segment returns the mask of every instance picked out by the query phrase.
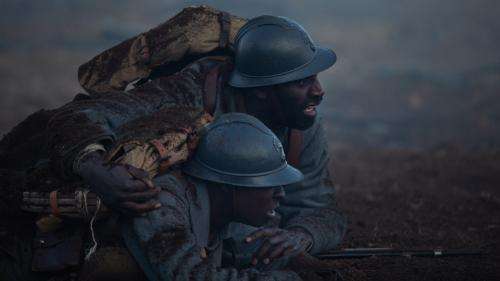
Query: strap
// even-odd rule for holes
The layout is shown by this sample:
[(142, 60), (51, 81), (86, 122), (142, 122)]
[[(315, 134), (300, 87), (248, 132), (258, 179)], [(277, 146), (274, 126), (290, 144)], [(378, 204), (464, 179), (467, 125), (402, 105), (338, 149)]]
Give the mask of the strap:
[(300, 162), (300, 156), (303, 139), (303, 132), (299, 130), (295, 129), (290, 129), (289, 132), (288, 139), (287, 160), (289, 164), (297, 168), (299, 166)]
[(235, 105), (236, 111), (239, 112), (243, 113), (247, 113), (246, 106), (243, 94), (239, 91), (235, 91), (233, 94)]
[(60, 215), (60, 210), (58, 206), (57, 194), (57, 190), (53, 190), (55, 191), (51, 191), (49, 195), (49, 199), (51, 210), (53, 215), (57, 217)]
[(205, 79), (204, 88), (204, 93), (205, 91), (203, 98), (204, 106), (204, 110), (208, 113), (213, 116), (213, 115), (215, 111), (218, 86), (217, 88), (219, 72), (219, 67), (215, 67), (211, 69), (210, 69)]
[(167, 156), (168, 152), (167, 150), (161, 141), (157, 139), (154, 139), (149, 142), (156, 148), (156, 149), (158, 153), (159, 154), (161, 159), (165, 158)]
[(217, 65), (208, 70), (204, 83), (204, 94), (203, 99), (205, 112), (206, 112), (212, 116), (214, 116), (216, 109), (222, 109), (222, 113), (226, 111), (226, 103), (223, 91), (224, 89), (224, 83), (226, 82), (232, 66), (228, 62), (227, 57), (210, 57), (211, 60), (217, 61)]
[(227, 47), (229, 42), (230, 28), (230, 24), (231, 22), (229, 13), (223, 11), (218, 14), (218, 19), (221, 26), (221, 29), (219, 39), (219, 48), (223, 49)]

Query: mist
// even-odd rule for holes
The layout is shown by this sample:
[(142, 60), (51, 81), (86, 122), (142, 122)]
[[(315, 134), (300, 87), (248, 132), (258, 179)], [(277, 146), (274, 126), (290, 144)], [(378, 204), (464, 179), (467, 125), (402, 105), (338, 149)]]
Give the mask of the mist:
[(5, 1), (0, 4), (0, 83), (2, 90), (0, 97), (0, 133), (4, 134), (31, 113), (42, 108), (54, 108), (62, 105), (83, 89), (79, 86), (76, 75), (77, 68), (97, 54), (130, 37), (154, 27), (170, 18), (186, 6), (203, 4), (247, 18), (267, 14), (290, 17), (303, 25), (317, 43), (334, 50), (340, 58), (335, 66), (319, 75), (327, 94), (321, 110), (326, 122), (333, 146), (402, 147), (425, 148), (449, 142), (469, 147), (498, 146), (500, 139), (500, 51), (500, 22), (497, 18), (500, 11), (500, 3), (492, 0), (466, 1), (462, 0), (420, 1), (365, 0), (353, 1), (324, 0), (316, 1), (247, 1), (240, 3), (225, 1), (80, 1), (49, 0), (45, 1), (21, 1)]

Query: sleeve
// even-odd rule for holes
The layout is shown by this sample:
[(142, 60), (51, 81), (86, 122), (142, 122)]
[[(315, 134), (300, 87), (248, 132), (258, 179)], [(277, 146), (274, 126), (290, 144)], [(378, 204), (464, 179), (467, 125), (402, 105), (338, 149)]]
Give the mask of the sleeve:
[(197, 245), (195, 236), (192, 232), (189, 215), (189, 202), (182, 194), (184, 189), (174, 177), (162, 176), (154, 183), (162, 188), (160, 199), (162, 205), (160, 209), (150, 212), (145, 216), (126, 220), (123, 225), (123, 236), (128, 248), (145, 273), (149, 280), (225, 280), (229, 281), (244, 280), (301, 280), (299, 276), (291, 271), (258, 271), (253, 269), (241, 270), (229, 267), (223, 268), (218, 267), (216, 253), (206, 253), (201, 246)]
[(199, 60), (173, 75), (156, 79), (129, 91), (118, 91), (102, 94), (94, 98), (70, 102), (64, 106), (49, 120), (47, 130), (47, 141), (50, 159), (55, 171), (65, 176), (71, 176), (73, 164), (76, 156), (82, 150), (90, 144), (100, 144), (108, 148), (116, 141), (118, 128), (124, 124), (138, 118), (150, 115), (160, 110), (176, 106), (181, 106), (195, 108), (203, 108), (203, 86), (208, 70), (218, 64), (214, 61), (208, 60)]
[(298, 169), (303, 173), (305, 177), (303, 181), (286, 187), (286, 195), (280, 208), (280, 212), (283, 217), (283, 228), (301, 228), (307, 231), (313, 238), (313, 245), (310, 251), (312, 254), (332, 249), (339, 244), (345, 233), (346, 225), (346, 221), (344, 217), (336, 208), (335, 189), (330, 176), (329, 167), (329, 156), (328, 145), (322, 121), (319, 117), (315, 122), (312, 127), (304, 131), (304, 135), (302, 147), (300, 155), (300, 163)]

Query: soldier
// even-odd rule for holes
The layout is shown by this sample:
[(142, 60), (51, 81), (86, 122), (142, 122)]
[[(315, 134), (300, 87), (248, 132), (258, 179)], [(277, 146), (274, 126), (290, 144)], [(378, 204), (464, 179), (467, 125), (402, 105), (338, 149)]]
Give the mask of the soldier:
[[(294, 272), (281, 270), (258, 270), (254, 269), (238, 270), (233, 267), (220, 268), (222, 255), (222, 241), (228, 233), (224, 231), (232, 220), (258, 227), (275, 218), (277, 209), (285, 194), (283, 187), (298, 182), (304, 178), (298, 170), (287, 164), (282, 146), (279, 140), (262, 122), (251, 116), (239, 113), (228, 113), (221, 116), (208, 126), (201, 140), (193, 159), (183, 167), (183, 175), (169, 173), (155, 178), (154, 182), (156, 186), (161, 188), (159, 199), (161, 207), (142, 216), (128, 219), (124, 224), (125, 241), (129, 249), (150, 280), (270, 280), (301, 280)], [(309, 246), (310, 241), (300, 240), (296, 244), (288, 243), (283, 246), (292, 257), (302, 252)]]
[[(206, 111), (216, 116), (226, 112), (245, 112), (257, 118), (273, 131), (285, 146), (289, 162), (304, 174), (304, 180), (287, 186), (287, 193), (278, 211), (282, 218), (278, 227), (268, 227), (257, 229), (245, 224), (232, 224), (228, 230), (234, 238), (242, 258), (254, 265), (271, 262), (287, 254), (286, 248), (293, 244), (296, 248), (300, 240), (308, 241), (310, 254), (328, 250), (338, 245), (345, 231), (345, 220), (335, 208), (334, 190), (328, 171), (329, 160), (327, 142), (321, 120), (317, 116), (316, 108), (323, 98), (324, 92), (316, 75), (334, 64), (336, 60), (335, 52), (315, 45), (304, 29), (294, 21), (283, 17), (261, 16), (248, 21), (239, 31), (235, 40), (235, 58), (205, 58), (197, 61), (172, 76), (158, 78), (127, 92), (109, 93), (87, 101), (83, 100), (68, 104), (52, 117), (48, 125), (49, 151), (53, 165), (64, 174), (71, 177), (78, 175), (100, 196), (106, 205), (122, 213), (144, 213), (161, 207), (156, 199), (159, 189), (151, 189), (143, 182), (132, 178), (125, 167), (116, 164), (111, 168), (102, 164), (102, 154), (112, 146), (116, 139), (116, 131), (119, 126), (137, 118), (150, 115), (163, 108), (184, 103), (194, 107), (202, 104)], [(205, 85), (203, 98), (193, 98), (191, 87)], [(172, 89), (186, 94), (180, 99), (169, 94)], [(254, 246), (257, 239), (260, 243), (257, 248), (245, 247)]]

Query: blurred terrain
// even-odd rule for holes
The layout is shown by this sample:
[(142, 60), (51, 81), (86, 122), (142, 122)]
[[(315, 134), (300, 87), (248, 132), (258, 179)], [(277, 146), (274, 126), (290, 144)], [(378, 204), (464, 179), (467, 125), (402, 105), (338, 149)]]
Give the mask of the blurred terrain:
[(348, 218), (348, 230), (342, 248), (387, 247), (398, 249), (425, 250), (438, 249), (481, 249), (484, 254), (480, 256), (434, 258), (409, 257), (374, 257), (355, 260), (342, 260), (331, 262), (331, 266), (339, 271), (346, 280), (500, 280), (500, 195), (500, 150), (468, 151), (455, 146), (446, 145), (425, 151), (418, 151), (406, 149), (378, 149), (356, 150), (346, 149), (335, 151), (332, 169), (336, 171), (337, 195), (339, 207)]

